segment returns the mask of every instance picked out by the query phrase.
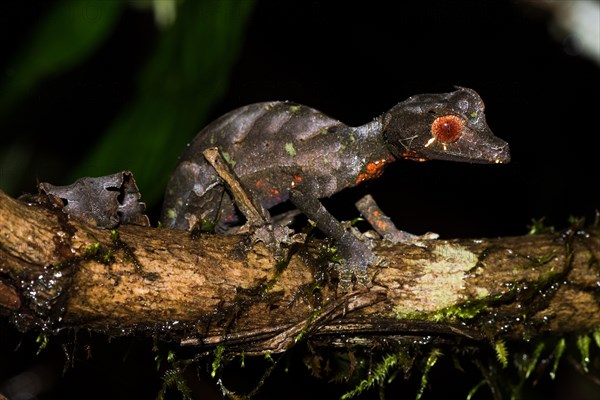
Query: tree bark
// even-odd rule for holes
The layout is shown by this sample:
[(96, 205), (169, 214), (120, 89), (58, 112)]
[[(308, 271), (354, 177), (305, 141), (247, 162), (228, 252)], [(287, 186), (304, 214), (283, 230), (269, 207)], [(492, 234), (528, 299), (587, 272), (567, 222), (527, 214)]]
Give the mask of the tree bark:
[(26, 204), (0, 193), (0, 315), (10, 319), (19, 330), (56, 330), (75, 326), (118, 336), (142, 332), (179, 341), (183, 345), (210, 347), (223, 344), (231, 351), (258, 354), (284, 351), (299, 340), (313, 340), (334, 345), (360, 340), (364, 343), (428, 336), (440, 341), (469, 340), (529, 339), (541, 335), (596, 331), (600, 326), (600, 231), (596, 225), (586, 230), (573, 228), (561, 233), (490, 239), (434, 240), (391, 246), (379, 241), (374, 251), (386, 261), (369, 269), (372, 283), (369, 287), (358, 285), (350, 292), (336, 291), (325, 243), (316, 239), (292, 245), (288, 262), (278, 262), (262, 243), (253, 243), (245, 236), (194, 235), (184, 232), (124, 225), (114, 231), (98, 229), (68, 218), (62, 211)]

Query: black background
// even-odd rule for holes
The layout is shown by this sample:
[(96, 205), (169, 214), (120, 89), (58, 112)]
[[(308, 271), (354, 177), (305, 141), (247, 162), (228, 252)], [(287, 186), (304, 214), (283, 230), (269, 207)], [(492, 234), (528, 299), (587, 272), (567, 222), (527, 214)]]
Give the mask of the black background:
[[(475, 165), (440, 162), (417, 163), (402, 160), (389, 167), (380, 179), (330, 198), (325, 203), (340, 219), (356, 217), (352, 202), (369, 191), (400, 228), (414, 233), (439, 232), (442, 238), (519, 235), (526, 233), (532, 218), (542, 218), (559, 229), (568, 226), (568, 216), (592, 218), (600, 205), (598, 190), (598, 127), (600, 86), (598, 66), (577, 52), (568, 36), (552, 36), (551, 16), (526, 6), (524, 2), (494, 1), (325, 2), (317, 1), (258, 1), (225, 97), (213, 108), (213, 118), (251, 101), (290, 100), (311, 106), (354, 126), (362, 124), (415, 93), (453, 91), (453, 84), (476, 89), (485, 101), (488, 123), (496, 135), (510, 143), (513, 161), (507, 165)], [(94, 125), (98, 135), (133, 95), (135, 74), (153, 47), (158, 36), (151, 15), (131, 10), (125, 13), (113, 35), (97, 55), (74, 71), (44, 83), (35, 96), (18, 109), (10, 123), (22, 135), (29, 135), (40, 165), (29, 170), (16, 192), (33, 191), (36, 178), (51, 182), (58, 181), (83, 154), (83, 147), (93, 145), (93, 138), (79, 138), (81, 124)], [(44, 398), (153, 398), (160, 382), (152, 361), (151, 342), (144, 339), (118, 339), (109, 344), (100, 336), (81, 340), (92, 345), (93, 359), (80, 354), (74, 368), (61, 375), (64, 359), (58, 339), (36, 358), (32, 334), (21, 336), (3, 323), (1, 330), (0, 385), (12, 376), (36, 368), (45, 368), (52, 377)], [(302, 398), (319, 393), (338, 398), (344, 387), (312, 380), (299, 364), (286, 374), (282, 365), (262, 391), (264, 398)], [(480, 377), (454, 371), (449, 360), (434, 368), (432, 390), (425, 398), (463, 398)], [(566, 367), (556, 383), (544, 378), (530, 398), (586, 399), (586, 383)], [(25, 33), (47, 8), (37, 3), (31, 12), (16, 11), (14, 20), (7, 7), (2, 32), (3, 57), (8, 59), (19, 46), (19, 28)], [(400, 377), (388, 390), (389, 398), (413, 397), (415, 381), (404, 386)], [(197, 390), (205, 398), (215, 398), (219, 394), (205, 373)], [(155, 219), (158, 206), (150, 208)]]

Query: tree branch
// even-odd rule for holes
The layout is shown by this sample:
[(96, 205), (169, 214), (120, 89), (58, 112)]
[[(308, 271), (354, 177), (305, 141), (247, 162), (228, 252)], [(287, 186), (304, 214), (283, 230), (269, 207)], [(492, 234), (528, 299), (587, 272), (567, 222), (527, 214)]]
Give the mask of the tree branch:
[(571, 229), (563, 233), (475, 240), (429, 240), (420, 245), (378, 245), (374, 250), (387, 261), (383, 266), (371, 267), (372, 287), (358, 287), (351, 293), (337, 293), (328, 276), (327, 252), (321, 240), (292, 246), (288, 264), (278, 263), (262, 243), (251, 244), (245, 236), (192, 235), (184, 232), (124, 225), (115, 231), (97, 229), (68, 218), (62, 211), (24, 204), (0, 192), (0, 313), (21, 329), (54, 330), (74, 326), (118, 335), (145, 332), (178, 340), (183, 345), (213, 346), (223, 344), (233, 351), (255, 354), (284, 351), (301, 338), (335, 344), (352, 337), (371, 342), (429, 335), (440, 341), (462, 338), (482, 340), (531, 338), (541, 335), (591, 331), (600, 327), (600, 231), (597, 226), (586, 231)]

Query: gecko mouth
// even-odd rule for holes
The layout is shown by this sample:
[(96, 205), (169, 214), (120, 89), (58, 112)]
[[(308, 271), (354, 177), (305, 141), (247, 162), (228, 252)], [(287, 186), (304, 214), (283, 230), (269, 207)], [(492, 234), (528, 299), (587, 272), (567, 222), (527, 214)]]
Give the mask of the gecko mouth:
[(508, 144), (506, 144), (501, 147), (496, 149), (498, 150), (497, 151), (492, 158), (493, 162), (497, 164), (503, 164), (508, 163), (511, 161), (511, 157), (509, 148)]

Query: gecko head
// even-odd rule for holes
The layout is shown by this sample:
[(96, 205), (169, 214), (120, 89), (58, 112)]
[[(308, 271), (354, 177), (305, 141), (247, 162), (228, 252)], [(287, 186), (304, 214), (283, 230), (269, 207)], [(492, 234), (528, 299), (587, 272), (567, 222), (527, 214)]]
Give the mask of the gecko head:
[(423, 94), (414, 96), (396, 105), (382, 117), (384, 137), (392, 153), (397, 157), (423, 161), (433, 159), (477, 163), (506, 163), (510, 161), (509, 144), (493, 135), (486, 122), (484, 112), (484, 102), (473, 89), (458, 87), (456, 91), (442, 94)]

